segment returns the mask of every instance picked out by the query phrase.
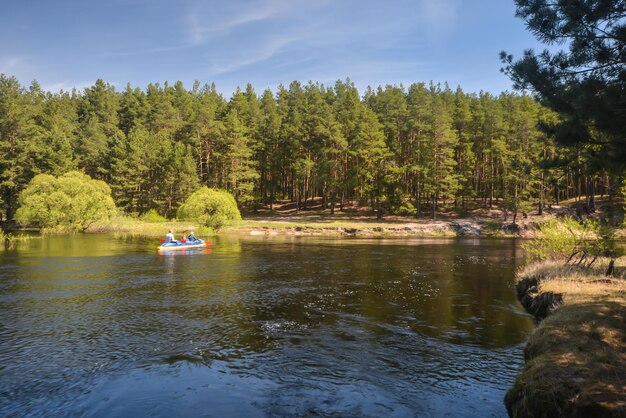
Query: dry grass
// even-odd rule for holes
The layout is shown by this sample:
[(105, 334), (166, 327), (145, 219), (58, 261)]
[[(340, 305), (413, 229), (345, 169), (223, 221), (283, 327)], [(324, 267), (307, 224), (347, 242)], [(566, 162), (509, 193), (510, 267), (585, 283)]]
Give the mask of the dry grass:
[(553, 262), (536, 263), (523, 268), (518, 275), (520, 281), (538, 279), (538, 285), (532, 288), (532, 297), (538, 299), (549, 292), (562, 295), (563, 304), (555, 309), (533, 332), (525, 349), (527, 364), (504, 400), (510, 415), (518, 417), (545, 416), (597, 416), (626, 417), (626, 310), (626, 260), (622, 258), (616, 265), (616, 277), (603, 276), (609, 260), (600, 260), (590, 269)]
[(615, 275), (608, 277), (604, 275), (609, 263), (609, 259), (600, 259), (590, 268), (585, 268), (573, 265), (565, 265), (561, 262), (547, 261), (528, 265), (518, 273), (518, 277), (534, 277), (540, 280), (536, 295), (549, 292), (562, 295), (564, 303), (580, 303), (601, 301), (626, 303), (626, 258), (617, 259), (615, 267)]
[[(541, 280), (559, 278), (574, 278), (578, 277), (591, 276), (595, 277), (600, 276), (604, 277), (604, 273), (609, 265), (609, 258), (600, 258), (589, 268), (584, 268), (576, 265), (566, 264), (562, 261), (553, 261), (549, 260), (540, 262), (532, 263), (525, 266), (517, 273), (518, 278), (532, 277), (536, 277)], [(616, 272), (614, 276), (626, 279), (626, 256), (616, 260), (615, 264)]]
[(626, 281), (622, 279), (610, 278), (603, 279), (596, 276), (582, 276), (575, 278), (569, 278), (550, 280), (542, 283), (539, 288), (539, 292), (549, 292), (563, 294), (564, 304), (602, 301), (626, 303)]

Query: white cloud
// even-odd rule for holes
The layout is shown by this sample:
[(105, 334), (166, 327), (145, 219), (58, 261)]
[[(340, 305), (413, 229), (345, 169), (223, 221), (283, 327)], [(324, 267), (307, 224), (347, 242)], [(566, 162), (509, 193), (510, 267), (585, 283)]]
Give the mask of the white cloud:
[(0, 58), (0, 73), (3, 73), (7, 75), (13, 75), (20, 76), (22, 72), (27, 72), (32, 71), (33, 67), (28, 61), (27, 57), (21, 56), (14, 56), (12, 57)]
[[(47, 84), (42, 85), (42, 90), (52, 92), (59, 92), (62, 90), (66, 92), (71, 92), (75, 87), (80, 93), (86, 88), (94, 86), (95, 81), (74, 82), (67, 81), (63, 81)], [(116, 83), (107, 82), (110, 84), (114, 84)]]
[(154, 54), (168, 52), (173, 52), (191, 48), (193, 45), (180, 45), (178, 46), (163, 47), (140, 49), (123, 51), (115, 52), (103, 53), (102, 56), (107, 57), (132, 57), (142, 55)]
[(189, 11), (187, 17), (190, 42), (195, 45), (203, 43), (213, 34), (217, 34), (230, 31), (240, 26), (256, 22), (264, 21), (278, 16), (289, 10), (293, 2), (281, 0), (262, 0), (260, 1), (254, 1), (244, 5), (239, 2), (235, 2), (228, 4), (231, 8), (225, 7), (221, 9), (205, 10), (200, 7), (196, 7)]
[(213, 76), (234, 71), (261, 62), (266, 61), (281, 53), (286, 47), (297, 42), (300, 38), (296, 37), (286, 38), (279, 37), (275, 37), (261, 45), (256, 45), (249, 51), (244, 51), (236, 57), (225, 57), (226, 64), (213, 64), (208, 70), (209, 75)]

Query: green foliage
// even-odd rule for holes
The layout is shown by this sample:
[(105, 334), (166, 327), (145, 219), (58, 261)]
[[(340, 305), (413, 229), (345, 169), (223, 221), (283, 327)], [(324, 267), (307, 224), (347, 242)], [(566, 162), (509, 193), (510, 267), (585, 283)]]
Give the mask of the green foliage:
[(560, 121), (549, 128), (561, 144), (585, 146), (589, 157), (601, 167), (624, 170), (626, 159), (626, 120), (623, 109), (626, 98), (626, 56), (623, 52), (626, 47), (625, 25), (626, 7), (624, 1), (609, 1), (587, 0), (582, 1), (516, 0), (517, 16), (523, 18), (529, 30), (542, 42), (549, 45), (559, 44), (568, 48), (554, 52), (545, 50), (538, 55), (528, 49), (520, 60), (514, 61), (512, 56), (502, 52), (500, 57), (505, 65), (504, 71), (511, 77), (518, 89), (532, 89), (544, 104), (562, 115)]
[(401, 205), (394, 209), (394, 213), (401, 215), (413, 215), (417, 212), (413, 204), (409, 202), (403, 202)]
[(585, 182), (596, 182), (600, 193), (617, 187), (604, 181), (604, 174), (576, 149), (558, 148), (536, 125), (554, 125), (560, 119), (527, 96), (506, 93), (496, 96), (487, 93), (466, 94), (459, 88), (453, 91), (445, 84), (412, 83), (407, 89), (401, 85), (367, 89), (363, 97), (350, 80), (338, 81), (332, 88), (312, 82), (303, 85), (296, 81), (258, 97), (250, 84), (226, 100), (212, 84), (185, 89), (181, 82), (148, 85), (145, 90), (128, 86), (120, 92), (100, 79), (82, 93), (44, 93), (36, 82), (24, 89), (14, 77), (0, 76), (0, 220), (13, 220), (19, 194), (37, 174), (59, 175), (77, 167), (110, 185), (115, 204), (126, 213), (145, 213), (152, 209), (168, 218), (173, 217), (182, 201), (201, 186), (229, 191), (239, 204), (257, 208), (261, 202), (270, 206), (279, 199), (295, 202), (296, 211), (306, 206), (312, 197), (323, 197), (324, 209), (341, 210), (349, 200), (369, 205), (380, 215), (396, 209), (405, 202), (412, 202), (417, 217), (427, 210), (435, 214), (442, 203), (456, 211), (458, 207), (503, 205), (513, 217), (556, 195), (566, 199), (583, 190)]
[(231, 194), (224, 190), (210, 189), (207, 187), (203, 187), (189, 196), (185, 203), (178, 208), (177, 217), (180, 220), (194, 221), (217, 230), (227, 225), (234, 224), (241, 220), (241, 216), (235, 200)]
[(155, 209), (150, 209), (149, 211), (141, 215), (141, 220), (152, 223), (162, 223), (167, 222), (167, 219), (159, 214)]
[(591, 267), (598, 257), (607, 257), (614, 259), (623, 255), (623, 250), (616, 243), (614, 236), (614, 228), (594, 220), (577, 221), (569, 216), (561, 220), (551, 220), (539, 227), (539, 235), (531, 241), (522, 245), (523, 249), (533, 258), (540, 260), (558, 260), (563, 261), (567, 264), (573, 264)]
[(540, 260), (567, 260), (574, 251), (580, 239), (592, 239), (591, 231), (584, 229), (580, 223), (570, 217), (567, 217), (561, 221), (553, 219), (539, 226), (537, 237), (526, 243), (522, 244), (522, 247), (532, 258)]
[(51, 175), (45, 174), (36, 175), (19, 196), (19, 206), (15, 218), (19, 224), (37, 226), (35, 227), (77, 231), (86, 229), (95, 222), (108, 219), (114, 214), (116, 209), (111, 195), (111, 191), (108, 185), (101, 181), (91, 179), (88, 175), (75, 171), (71, 171), (57, 178)]

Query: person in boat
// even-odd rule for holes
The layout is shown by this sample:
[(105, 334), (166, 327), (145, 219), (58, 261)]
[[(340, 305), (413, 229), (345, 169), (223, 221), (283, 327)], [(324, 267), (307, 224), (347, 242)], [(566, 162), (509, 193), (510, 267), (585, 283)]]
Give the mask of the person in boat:
[(178, 243), (173, 234), (173, 231), (170, 229), (168, 233), (166, 234), (165, 239), (165, 243)]
[(188, 236), (187, 239), (188, 241), (192, 242), (197, 240), (198, 239), (195, 235), (193, 231), (191, 231)]

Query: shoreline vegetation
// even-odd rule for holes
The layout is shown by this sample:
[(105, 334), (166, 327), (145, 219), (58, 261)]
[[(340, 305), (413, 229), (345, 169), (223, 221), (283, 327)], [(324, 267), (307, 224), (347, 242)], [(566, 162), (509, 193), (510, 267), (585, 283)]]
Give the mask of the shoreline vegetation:
[(526, 364), (505, 397), (505, 404), (511, 417), (565, 416), (578, 417), (626, 417), (626, 322), (626, 258), (617, 259), (612, 277), (604, 275), (610, 259), (601, 259), (590, 268), (573, 265), (564, 265), (562, 261), (546, 261), (529, 264), (518, 273), (517, 292), (521, 303), (540, 323), (530, 336), (524, 351)]
[(560, 211), (560, 207), (551, 213), (547, 211), (542, 216), (530, 215), (514, 224), (510, 220), (504, 221), (498, 210), (486, 210), (464, 215), (450, 214), (440, 216), (436, 219), (422, 218), (417, 219), (413, 216), (388, 216), (380, 220), (374, 215), (351, 213), (329, 215), (321, 211), (302, 212), (298, 214), (261, 213), (244, 216), (243, 220), (216, 230), (190, 222), (175, 220), (165, 220), (157, 222), (151, 222), (127, 216), (117, 216), (108, 221), (94, 223), (84, 232), (91, 233), (114, 233), (134, 235), (156, 236), (161, 235), (169, 228), (180, 232), (192, 230), (201, 235), (230, 235), (283, 236), (342, 236), (365, 237), (401, 237), (405, 236), (420, 237), (519, 237), (530, 238), (535, 236), (538, 226), (554, 218)]
[[(553, 219), (576, 214), (577, 203), (573, 201), (545, 208), (540, 216), (537, 212), (530, 212), (525, 216), (519, 216), (514, 224), (510, 213), (506, 218), (503, 210), (496, 205), (491, 209), (478, 207), (444, 211), (435, 220), (425, 216), (417, 218), (413, 215), (388, 215), (380, 220), (372, 209), (347, 204), (342, 211), (337, 211), (333, 214), (322, 208), (321, 200), (317, 200), (307, 210), (297, 210), (295, 202), (283, 201), (276, 204), (271, 208), (263, 206), (243, 214), (243, 219), (233, 225), (228, 225), (216, 231), (193, 223), (162, 219), (158, 222), (147, 222), (141, 219), (124, 216), (115, 218), (108, 222), (98, 223), (89, 228), (87, 232), (114, 232), (153, 236), (161, 234), (169, 225), (176, 231), (193, 230), (203, 235), (301, 236), (391, 237), (473, 237), (532, 238), (536, 236), (539, 226)], [(620, 198), (611, 202), (597, 195), (597, 216), (612, 218), (614, 224), (621, 224), (623, 216), (623, 202)], [(617, 231), (616, 238), (626, 237), (626, 230), (622, 229)]]
[[(243, 220), (216, 230), (193, 221), (169, 220), (159, 215), (135, 217), (119, 213), (108, 220), (93, 222), (84, 232), (89, 233), (113, 233), (122, 236), (143, 236), (154, 237), (163, 235), (170, 227), (177, 233), (193, 230), (199, 235), (205, 236), (220, 235), (293, 236), (396, 237), (473, 237), (532, 238), (537, 236), (539, 227), (552, 219), (576, 214), (576, 202), (564, 202), (559, 206), (554, 205), (544, 209), (541, 216), (536, 211), (520, 216), (514, 224), (510, 215), (505, 219), (503, 210), (495, 205), (492, 209), (476, 208), (462, 210), (449, 210), (432, 219), (424, 216), (417, 219), (414, 215), (388, 215), (381, 219), (371, 209), (350, 205), (332, 214), (322, 208), (320, 202), (306, 210), (296, 210), (293, 202), (283, 201), (274, 205), (273, 210), (263, 206), (243, 214)], [(623, 216), (623, 201), (619, 198), (610, 203), (598, 195), (596, 216), (613, 218), (614, 224), (621, 224)], [(59, 234), (72, 233), (71, 230), (43, 228), (39, 231), (43, 234)], [(616, 238), (621, 239), (626, 238), (626, 228), (617, 230)]]

